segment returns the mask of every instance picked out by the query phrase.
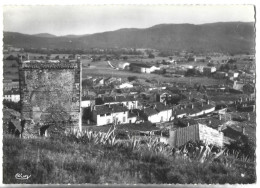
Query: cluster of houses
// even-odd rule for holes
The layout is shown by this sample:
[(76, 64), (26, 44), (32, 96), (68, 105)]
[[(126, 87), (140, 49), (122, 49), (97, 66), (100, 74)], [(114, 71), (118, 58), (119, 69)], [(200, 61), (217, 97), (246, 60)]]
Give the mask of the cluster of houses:
[[(109, 124), (114, 123), (120, 124), (141, 122), (148, 121), (152, 123), (168, 122), (177, 118), (192, 117), (190, 118), (204, 115), (212, 112), (215, 110), (215, 106), (214, 102), (206, 99), (203, 99), (203, 95), (197, 95), (197, 96), (190, 92), (182, 92), (178, 90), (179, 94), (174, 93), (166, 89), (162, 92), (161, 90), (156, 92), (157, 91), (146, 92), (150, 94), (149, 100), (144, 93), (137, 95), (121, 95), (97, 97), (98, 98), (83, 97), (81, 104), (82, 108), (89, 108), (91, 113), (91, 120), (94, 121), (97, 126)], [(171, 103), (173, 96), (180, 96), (184, 99), (177, 104)]]

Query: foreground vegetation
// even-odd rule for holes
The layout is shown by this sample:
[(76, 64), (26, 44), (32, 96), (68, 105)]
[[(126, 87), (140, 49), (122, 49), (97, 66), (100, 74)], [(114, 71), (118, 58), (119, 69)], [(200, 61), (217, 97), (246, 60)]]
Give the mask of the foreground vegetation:
[[(175, 152), (168, 146), (148, 137), (142, 140), (134, 138), (124, 141), (116, 140), (113, 131), (106, 133), (87, 131), (84, 133), (75, 132), (71, 131), (62, 136), (48, 138), (26, 139), (21, 139), (9, 136), (4, 136), (3, 145), (3, 183), (25, 183), (30, 184), (35, 183), (39, 184), (54, 183), (96, 183), (127, 183), (131, 184), (144, 183), (200, 183), (213, 184), (218, 183), (222, 184), (227, 183), (253, 183), (256, 181), (255, 168), (255, 163), (251, 162), (246, 158), (238, 158), (234, 155), (224, 150), (215, 149), (211, 147), (189, 143)], [(20, 180), (15, 178), (16, 173), (21, 173), (24, 175), (32, 175), (28, 180)]]

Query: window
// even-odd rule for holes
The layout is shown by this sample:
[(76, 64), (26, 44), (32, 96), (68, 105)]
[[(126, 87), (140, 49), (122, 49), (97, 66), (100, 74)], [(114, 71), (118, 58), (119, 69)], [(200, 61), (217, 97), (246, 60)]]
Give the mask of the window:
[(126, 117), (123, 117), (123, 122), (127, 121), (126, 120)]

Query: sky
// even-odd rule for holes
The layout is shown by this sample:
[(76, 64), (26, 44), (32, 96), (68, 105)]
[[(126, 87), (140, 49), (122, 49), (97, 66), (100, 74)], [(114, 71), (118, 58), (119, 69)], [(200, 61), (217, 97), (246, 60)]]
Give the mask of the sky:
[(170, 23), (185, 23), (198, 24), (218, 22), (240, 21), (243, 22), (254, 22), (254, 7), (251, 5), (223, 5), (199, 6), (192, 5), (188, 6), (182, 5), (102, 5), (61, 5), (35, 6), (3, 6), (3, 16), (4, 22), (3, 26), (4, 31), (18, 32), (27, 34), (48, 33), (59, 36), (71, 34), (89, 34), (107, 31), (111, 31), (123, 28), (146, 28), (157, 24)]

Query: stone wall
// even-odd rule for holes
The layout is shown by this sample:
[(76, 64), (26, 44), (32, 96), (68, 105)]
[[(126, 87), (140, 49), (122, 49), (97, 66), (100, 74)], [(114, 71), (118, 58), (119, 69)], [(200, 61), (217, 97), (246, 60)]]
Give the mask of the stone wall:
[(81, 84), (81, 65), (80, 61), (59, 63), (35, 61), (26, 61), (20, 63), (19, 71), (20, 77), (21, 102), (22, 106), (21, 115), (22, 119), (32, 119), (35, 125), (34, 129), (38, 134), (43, 127), (48, 127), (48, 134), (63, 132), (67, 126), (81, 126), (80, 116)]
[(219, 147), (223, 147), (223, 137), (224, 137), (222, 132), (220, 132), (217, 130), (211, 128), (205, 125), (199, 124), (199, 134), (200, 140), (201, 140), (207, 143), (207, 144), (211, 144)]
[(172, 129), (170, 132), (170, 136), (168, 140), (169, 145), (173, 147), (178, 147), (183, 145), (189, 141), (202, 141), (208, 144), (211, 144), (219, 147), (223, 147), (223, 133), (211, 128), (201, 124), (197, 124), (195, 125), (189, 126), (182, 128), (177, 129), (173, 131)]

